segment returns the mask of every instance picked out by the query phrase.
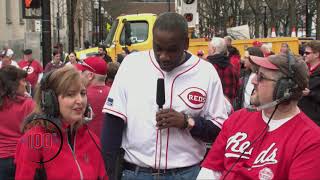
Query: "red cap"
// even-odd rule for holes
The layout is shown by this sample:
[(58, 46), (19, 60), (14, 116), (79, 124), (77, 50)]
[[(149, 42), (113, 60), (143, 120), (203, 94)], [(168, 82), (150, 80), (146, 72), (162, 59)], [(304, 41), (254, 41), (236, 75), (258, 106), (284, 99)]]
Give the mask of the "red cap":
[(198, 50), (197, 53), (198, 57), (200, 55), (204, 55), (204, 51), (202, 50)]
[(255, 64), (261, 67), (263, 67), (267, 69), (276, 70), (280, 69), (279, 68), (271, 62), (269, 60), (267, 57), (249, 56), (251, 57), (249, 59)]
[(78, 70), (82, 71), (87, 70), (96, 74), (105, 75), (106, 75), (108, 67), (107, 63), (101, 58), (99, 57), (93, 56), (95, 57), (89, 57), (85, 59), (84, 60), (81, 64), (77, 64), (75, 65)]
[(262, 46), (262, 42), (256, 40), (254, 41), (253, 41), (252, 45), (255, 47), (261, 47)]

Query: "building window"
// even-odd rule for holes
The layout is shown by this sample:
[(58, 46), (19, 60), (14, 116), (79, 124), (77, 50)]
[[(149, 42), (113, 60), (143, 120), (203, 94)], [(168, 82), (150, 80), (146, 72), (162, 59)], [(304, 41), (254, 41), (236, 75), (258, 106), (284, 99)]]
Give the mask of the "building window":
[(6, 10), (5, 9), (6, 12), (6, 23), (8, 24), (12, 24), (11, 9), (11, 0), (7, 0), (5, 1), (6, 5), (5, 4)]

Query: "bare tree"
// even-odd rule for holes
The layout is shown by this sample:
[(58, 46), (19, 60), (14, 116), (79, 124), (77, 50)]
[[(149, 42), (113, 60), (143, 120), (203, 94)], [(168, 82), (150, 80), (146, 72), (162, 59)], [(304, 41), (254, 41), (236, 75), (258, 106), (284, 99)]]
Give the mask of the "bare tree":
[(317, 13), (316, 28), (316, 39), (319, 40), (320, 40), (320, 1), (318, 0), (317, 1)]

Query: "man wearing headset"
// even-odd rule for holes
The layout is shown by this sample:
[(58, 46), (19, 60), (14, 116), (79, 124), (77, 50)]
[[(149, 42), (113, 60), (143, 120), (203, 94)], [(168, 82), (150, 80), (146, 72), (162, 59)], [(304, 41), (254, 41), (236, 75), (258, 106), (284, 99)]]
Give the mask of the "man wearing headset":
[(251, 56), (250, 59), (256, 66), (256, 74), (252, 81), (255, 91), (251, 97), (251, 107), (236, 112), (229, 117), (224, 124), (220, 133), (203, 163), (198, 179), (262, 179), (266, 180), (277, 179), (320, 179), (320, 174), (317, 169), (320, 163), (320, 131), (316, 124), (311, 120), (298, 108), (297, 103), (302, 95), (302, 91), (307, 87), (309, 77), (306, 64), (302, 60), (289, 55), (282, 54), (280, 55), (274, 55), (264, 58)]

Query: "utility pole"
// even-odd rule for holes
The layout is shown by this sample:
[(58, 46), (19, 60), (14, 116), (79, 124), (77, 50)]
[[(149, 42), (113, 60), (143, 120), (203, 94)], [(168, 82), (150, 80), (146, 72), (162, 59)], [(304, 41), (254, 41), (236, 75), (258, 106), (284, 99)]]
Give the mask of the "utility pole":
[(73, 13), (74, 9), (74, 0), (67, 0), (67, 12), (68, 28), (68, 51), (70, 52), (74, 51), (74, 11)]
[(41, 7), (41, 13), (42, 27), (42, 37), (41, 41), (42, 49), (42, 53), (43, 67), (45, 67), (47, 63), (51, 61), (51, 22), (50, 17), (51, 13), (50, 8), (50, 0), (42, 0)]
[(170, 5), (170, 0), (167, 0), (168, 4), (168, 12), (172, 11), (171, 10)]

